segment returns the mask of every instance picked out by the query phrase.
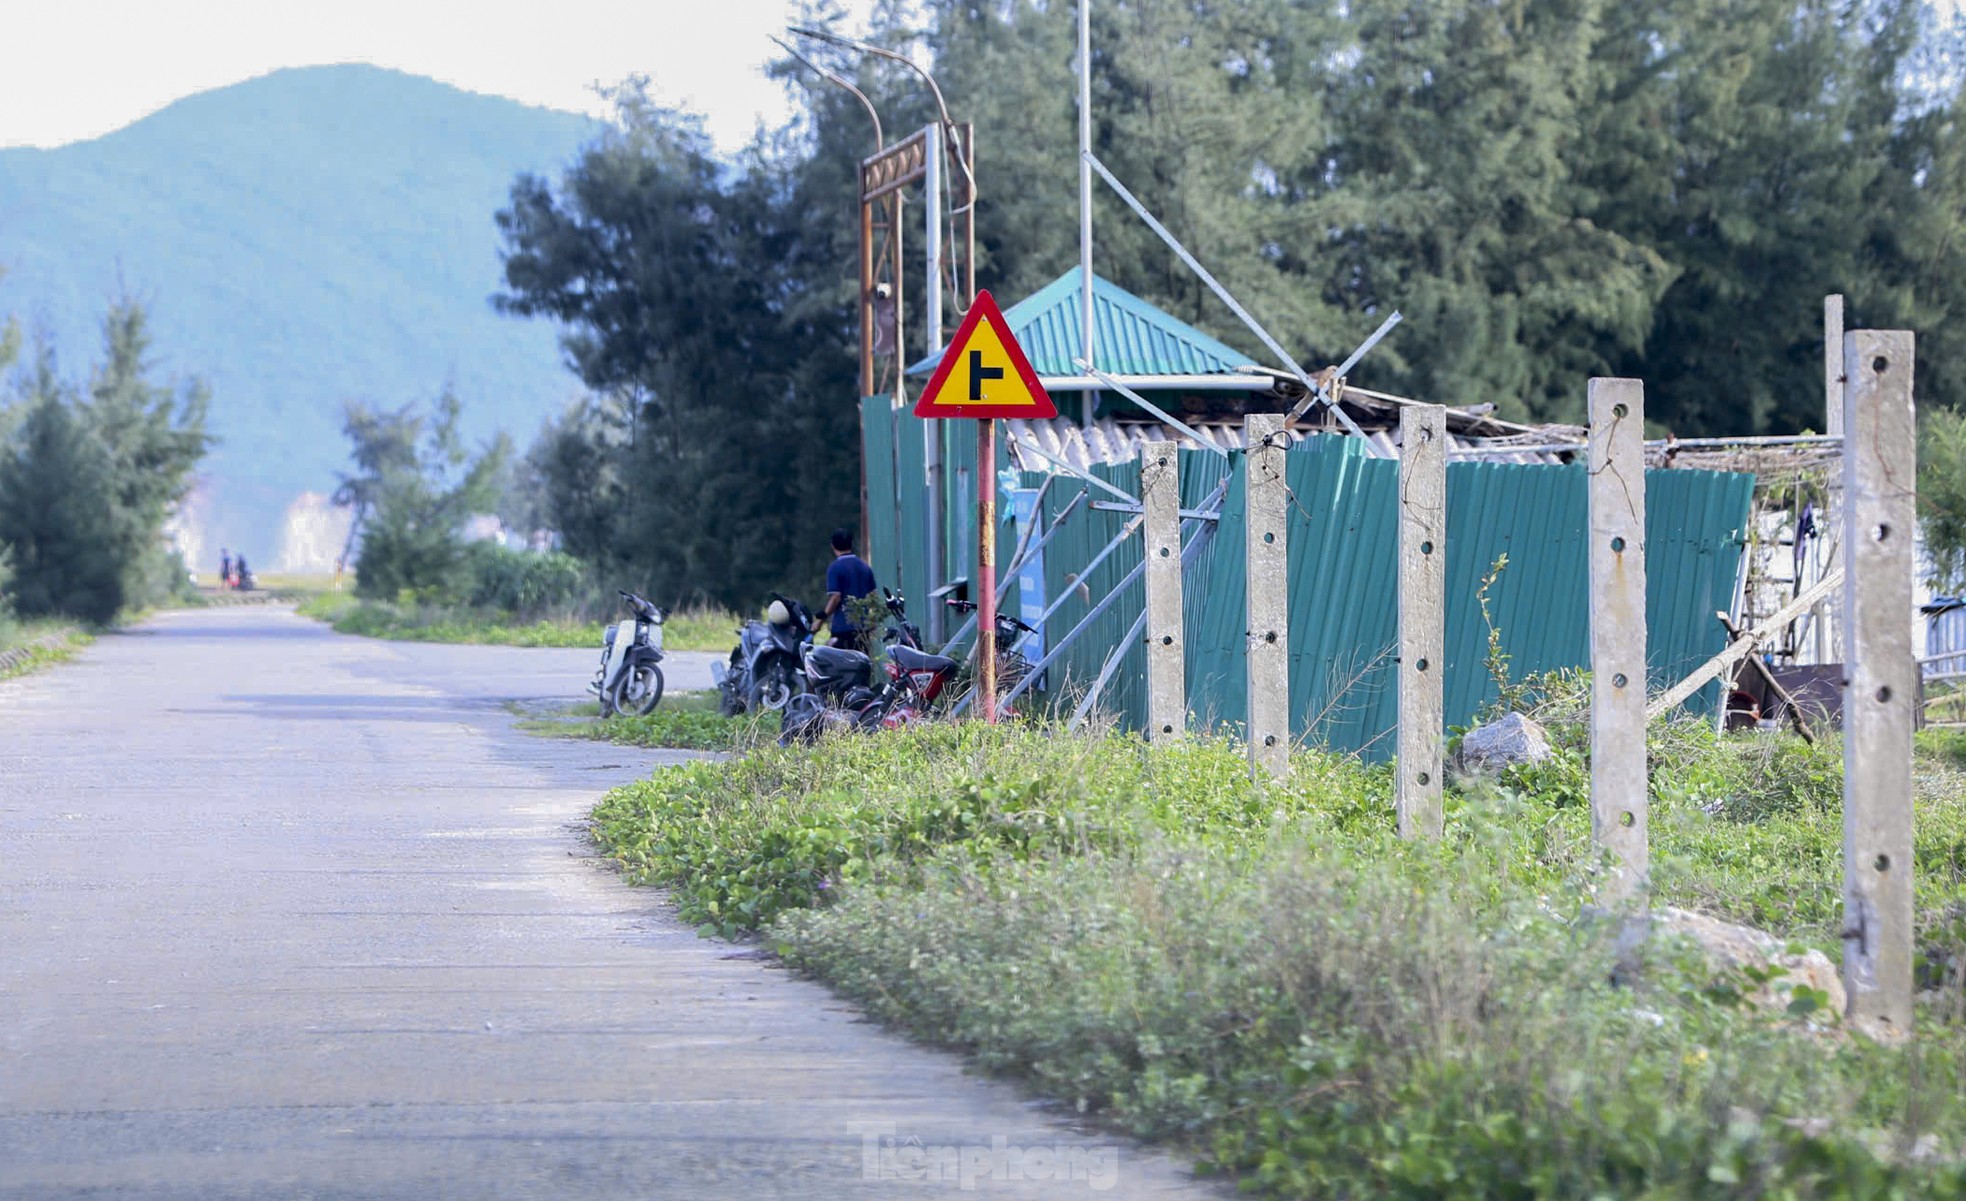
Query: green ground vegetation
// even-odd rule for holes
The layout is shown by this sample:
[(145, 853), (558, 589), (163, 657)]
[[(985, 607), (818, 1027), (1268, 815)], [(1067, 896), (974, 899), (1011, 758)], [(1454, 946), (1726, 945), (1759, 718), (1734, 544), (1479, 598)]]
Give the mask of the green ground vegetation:
[(12, 658), (9, 653), (26, 647), (26, 656), (10, 663), (0, 662), (0, 680), (15, 678), (67, 660), (93, 640), (92, 636), (80, 627), (58, 620), (18, 621), (0, 613), (0, 658)]
[(721, 716), (714, 693), (696, 692), (668, 692), (656, 710), (645, 716), (616, 715), (602, 720), (595, 704), (589, 703), (546, 714), (522, 715), (521, 728), (545, 736), (586, 739), (647, 748), (716, 751), (743, 750), (776, 738), (779, 732), (778, 714)]
[[(328, 592), (308, 597), (299, 605), (299, 613), (325, 621), (340, 632), (394, 640), (546, 647), (595, 648), (598, 654), (605, 623), (573, 617), (541, 617), (528, 620), (509, 611), (423, 603), (366, 601), (352, 594)], [(664, 649), (682, 651), (726, 651), (734, 644), (740, 620), (725, 611), (696, 609), (672, 614), (664, 625)]]
[[(788, 750), (763, 742), (725, 760), (685, 764), (611, 793), (594, 813), (595, 836), (635, 881), (665, 885), (683, 917), (711, 933), (760, 936), (785, 957), (892, 1023), (1138, 1136), (1170, 1142), (1269, 1195), (1314, 1197), (1943, 1197), (1966, 1189), (1966, 1029), (1958, 999), (1966, 946), (1959, 876), (1966, 856), (1966, 744), (1946, 732), (1920, 736), (1917, 857), (1920, 969), (1926, 996), (1918, 1038), (1897, 1050), (1845, 1032), (1814, 990), (1792, 987), (1788, 1013), (1770, 1015), (1741, 1001), (1758, 983), (1665, 942), (1620, 963), (1612, 923), (1584, 917), (1602, 865), (1592, 846), (1577, 735), (1560, 729), (1551, 762), (1449, 795), (1447, 837), (1432, 847), (1395, 838), (1387, 769), (1302, 749), (1285, 784), (1254, 786), (1236, 744), (1206, 737), (1152, 748), (1122, 735), (942, 724)], [(1841, 776), (1834, 746), (1808, 747), (1789, 735), (1722, 736), (1689, 721), (1660, 728), (1654, 747), (1652, 838), (1657, 899), (1747, 922), (1837, 955)]]

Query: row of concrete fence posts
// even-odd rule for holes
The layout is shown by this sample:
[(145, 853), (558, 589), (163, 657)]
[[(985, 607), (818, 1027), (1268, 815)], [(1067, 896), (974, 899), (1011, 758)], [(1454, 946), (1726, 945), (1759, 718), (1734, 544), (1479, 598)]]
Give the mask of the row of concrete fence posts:
[(1444, 826), (1443, 790), (1445, 622), (1446, 407), (1429, 405), (1403, 408), (1400, 417), (1397, 607), (1398, 651), (1395, 809), (1399, 834), (1407, 838), (1439, 838)]
[(1140, 453), (1140, 487), (1145, 545), (1144, 567), (1147, 710), (1147, 732), (1150, 742), (1176, 738), (1185, 733), (1186, 715), (1183, 586), (1178, 443), (1170, 441), (1145, 442)]
[(1909, 331), (1856, 330), (1843, 337), (1843, 455), (1844, 650), (1844, 972), (1850, 1015), (1909, 1034), (1913, 1019), (1912, 738), (1920, 679), (1912, 644), (1916, 446), (1913, 395), (1914, 337)]
[(1643, 384), (1633, 379), (1596, 378), (1589, 381), (1587, 472), (1589, 610), (1591, 671), (1590, 780), (1594, 840), (1611, 854), (1610, 871), (1599, 898), (1609, 905), (1643, 901), (1648, 872), (1646, 727), (1647, 661)]
[(1288, 645), (1288, 513), (1292, 498), (1286, 482), (1286, 439), (1283, 414), (1250, 414), (1245, 417), (1246, 607), (1247, 631), (1246, 714), (1251, 771), (1258, 777), (1282, 778), (1289, 772), (1290, 716)]
[[(1913, 1018), (1912, 735), (1920, 681), (1912, 646), (1916, 448), (1913, 398), (1914, 340), (1909, 331), (1850, 331), (1826, 358), (1842, 389), (1841, 414), (1832, 427), (1845, 435), (1840, 490), (1846, 567), (1841, 627), (1845, 655), (1845, 965), (1851, 1016), (1908, 1031)], [(1596, 378), (1589, 381), (1587, 470), (1590, 649), (1590, 783), (1593, 837), (1611, 861), (1599, 898), (1606, 906), (1645, 908), (1648, 888), (1647, 667), (1644, 393), (1637, 379)], [(1402, 411), (1398, 530), (1398, 702), (1396, 812), (1402, 837), (1437, 838), (1442, 829), (1447, 431), (1443, 406), (1412, 406)], [(1286, 438), (1282, 414), (1246, 415), (1245, 491), (1248, 745), (1253, 775), (1281, 778), (1289, 771), (1289, 710)], [(1181, 737), (1187, 723), (1178, 445), (1159, 440), (1142, 448), (1141, 479), (1149, 738)], [(1833, 296), (1825, 328), (1840, 330), (1841, 298)]]

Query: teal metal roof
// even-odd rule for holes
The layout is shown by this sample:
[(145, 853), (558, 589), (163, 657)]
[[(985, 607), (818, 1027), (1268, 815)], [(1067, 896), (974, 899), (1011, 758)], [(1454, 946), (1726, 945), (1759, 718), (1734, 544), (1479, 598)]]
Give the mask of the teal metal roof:
[[(1225, 374), (1256, 360), (1168, 314), (1147, 301), (1095, 274), (1092, 282), (1098, 369), (1117, 375)], [(1076, 266), (1055, 281), (1003, 311), (1005, 319), (1040, 377), (1081, 375), (1073, 360), (1083, 356), (1080, 271)], [(909, 375), (927, 375), (937, 366), (934, 355), (910, 366)]]

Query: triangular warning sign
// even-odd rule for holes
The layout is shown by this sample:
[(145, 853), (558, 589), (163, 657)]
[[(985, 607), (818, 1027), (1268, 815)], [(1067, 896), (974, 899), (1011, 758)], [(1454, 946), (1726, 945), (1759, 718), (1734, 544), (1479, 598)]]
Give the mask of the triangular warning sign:
[(988, 290), (979, 292), (912, 412), (920, 418), (1053, 418), (1058, 413)]

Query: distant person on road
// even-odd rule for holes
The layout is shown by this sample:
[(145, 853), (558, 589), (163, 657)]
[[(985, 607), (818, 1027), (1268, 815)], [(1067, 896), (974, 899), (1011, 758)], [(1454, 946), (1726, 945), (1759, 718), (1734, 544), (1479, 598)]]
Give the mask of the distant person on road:
[(842, 526), (831, 534), (831, 545), (835, 556), (827, 571), (826, 585), (828, 593), (824, 611), (813, 620), (814, 633), (830, 618), (833, 647), (865, 652), (861, 629), (846, 611), (846, 600), (868, 597), (876, 589), (876, 579), (869, 565), (854, 553), (852, 532)]
[(232, 569), (232, 561), (229, 549), (221, 547), (221, 570), (219, 580), (219, 585), (221, 589), (229, 587), (231, 583)]
[(241, 554), (236, 557), (234, 564), (237, 576), (236, 588), (243, 590), (249, 590), (255, 585), (251, 573), (244, 556)]

